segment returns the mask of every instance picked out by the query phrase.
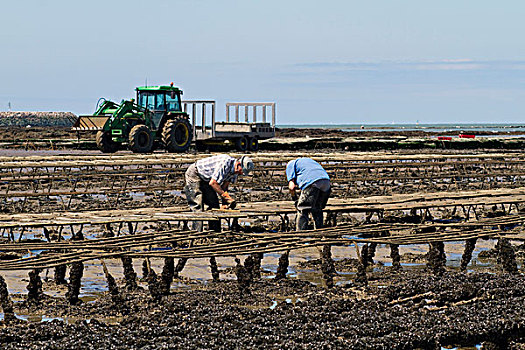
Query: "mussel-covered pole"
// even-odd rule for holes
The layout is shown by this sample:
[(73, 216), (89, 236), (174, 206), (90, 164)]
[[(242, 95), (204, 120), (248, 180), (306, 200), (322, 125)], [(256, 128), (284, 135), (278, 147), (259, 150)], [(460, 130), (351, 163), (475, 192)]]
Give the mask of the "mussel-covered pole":
[(84, 265), (82, 262), (75, 262), (71, 264), (70, 275), (68, 287), (68, 291), (66, 293), (66, 298), (71, 305), (76, 305), (81, 301), (78, 297), (80, 292), (81, 284), (81, 280), (83, 275)]
[(147, 280), (149, 272), (149, 263), (147, 258), (143, 260), (142, 267), (142, 278), (143, 280)]
[[(59, 265), (55, 267), (54, 272), (54, 281), (56, 285), (66, 285), (67, 283), (66, 278), (67, 266), (68, 265), (64, 264), (63, 265)], [(49, 235), (49, 232), (45, 226), (43, 229), (48, 242), (51, 242), (51, 239)], [(62, 241), (63, 240), (62, 235), (63, 226), (62, 226), (59, 233), (58, 238), (58, 242)], [(57, 252), (64, 252), (67, 250), (57, 250)], [(72, 232), (74, 236), (74, 231), (72, 231)]]
[(336, 273), (336, 272), (331, 252), (331, 245), (323, 245), (321, 252), (321, 270), (324, 282), (327, 288), (331, 288), (334, 286), (333, 277)]
[(445, 271), (446, 260), (446, 256), (444, 250), (444, 242), (430, 242), (430, 248), (428, 256), (427, 266), (435, 276), (441, 276)]
[(365, 243), (361, 249), (361, 253), (362, 265), (363, 263), (365, 270), (368, 266), (369, 260), (369, 245)]
[(164, 266), (161, 274), (160, 289), (162, 294), (164, 295), (168, 295), (170, 291), (171, 285), (173, 281), (175, 271), (174, 258), (169, 257), (164, 259)]
[[(237, 278), (238, 288), (241, 297), (246, 295), (250, 295), (251, 293), (249, 288), (252, 281), (252, 277), (251, 273), (248, 268), (240, 263), (240, 259), (235, 258), (236, 265), (235, 270), (235, 274)], [(245, 263), (246, 265), (246, 260)]]
[(470, 262), (472, 258), (472, 254), (475, 248), (476, 242), (477, 242), (477, 238), (466, 239), (464, 251), (461, 259), (460, 266), (460, 270), (464, 272), (467, 270), (467, 267)]
[(289, 261), (289, 251), (286, 251), (285, 253), (281, 255), (279, 259), (278, 266), (276, 274), (275, 279), (276, 280), (284, 279), (285, 278), (288, 271)]
[[(68, 287), (68, 291), (66, 293), (66, 298), (71, 305), (76, 305), (81, 302), (78, 297), (80, 293), (81, 285), (81, 280), (83, 276), (84, 264), (81, 262), (73, 262), (70, 267), (70, 275)], [(77, 233), (74, 233), (73, 227), (71, 227), (72, 234), (71, 241), (79, 241), (84, 240), (84, 236), (82, 232), (82, 226)]]
[(392, 266), (393, 270), (397, 271), (401, 269), (401, 265), (400, 260), (399, 245), (395, 244), (390, 244), (390, 256), (392, 260)]
[(112, 299), (113, 303), (119, 306), (122, 304), (122, 297), (121, 297), (119, 289), (115, 280), (113, 276), (110, 274), (104, 261), (102, 261), (103, 272), (104, 272), (108, 285), (108, 289)]
[(516, 259), (515, 252), (513, 248), (508, 239), (504, 238), (499, 238), (497, 245), (497, 253), (498, 251), (497, 259), (497, 263), (502, 267), (505, 272), (513, 274), (517, 274), (518, 272), (517, 264)]
[(150, 267), (149, 262), (148, 264), (149, 270), (147, 276), (148, 289), (153, 299), (157, 301), (161, 299), (163, 295), (160, 284), (158, 280), (156, 272), (152, 269)]
[(252, 275), (254, 279), (260, 279), (261, 277), (261, 265), (263, 257), (263, 253), (254, 253), (252, 254), (253, 260)]
[(354, 243), (358, 260), (359, 264), (358, 262), (356, 277), (355, 282), (362, 285), (367, 285), (368, 281), (366, 273), (366, 263), (363, 257), (363, 255), (359, 250), (357, 243)]
[(133, 267), (133, 263), (132, 258), (126, 256), (122, 256), (121, 259), (123, 266), (123, 271), (125, 282), (125, 286), (126, 290), (130, 291), (137, 290), (138, 288), (137, 279), (137, 275)]
[(176, 267), (175, 268), (174, 274), (174, 278), (179, 278), (179, 274), (184, 268), (186, 264), (188, 259), (186, 258), (180, 258), (177, 263)]
[(376, 252), (377, 244), (378, 243), (369, 243), (368, 246), (367, 259), (366, 257), (367, 262), (367, 266), (369, 265), (373, 265), (374, 263), (374, 259), (373, 261)]
[(27, 286), (28, 293), (27, 298), (27, 303), (37, 303), (41, 300), (43, 296), (42, 285), (42, 281), (40, 277), (40, 269), (34, 269), (29, 272), (29, 283)]
[(331, 245), (323, 245), (321, 255), (321, 259), (326, 260), (322, 263), (326, 264), (327, 267), (330, 274), (335, 275), (336, 271), (333, 258), (332, 257)]
[(250, 256), (247, 256), (244, 262), (244, 267), (249, 278), (250, 282), (254, 279), (253, 273), (254, 265), (254, 259), (252, 255), (248, 255)]
[(55, 267), (54, 274), (54, 278), (55, 284), (59, 285), (63, 285), (67, 284), (67, 282), (65, 278), (67, 269), (67, 267), (64, 263), (64, 265), (59, 265)]
[(210, 268), (212, 276), (212, 278), (214, 282), (218, 282), (220, 280), (220, 276), (218, 266), (215, 257), (211, 257), (209, 261), (210, 261)]
[(4, 315), (4, 323), (8, 323), (17, 319), (14, 313), (13, 304), (11, 299), (10, 299), (7, 285), (3, 277), (1, 275), (0, 278), (0, 304), (2, 308)]

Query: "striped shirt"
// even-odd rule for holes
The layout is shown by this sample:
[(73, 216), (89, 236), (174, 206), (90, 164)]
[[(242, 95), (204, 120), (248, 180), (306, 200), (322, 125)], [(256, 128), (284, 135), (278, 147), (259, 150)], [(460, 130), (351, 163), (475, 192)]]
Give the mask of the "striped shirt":
[(223, 154), (210, 157), (199, 160), (195, 163), (196, 165), (197, 171), (201, 179), (208, 182), (213, 179), (221, 185), (225, 182), (235, 183), (237, 179), (237, 174), (235, 174), (235, 158)]

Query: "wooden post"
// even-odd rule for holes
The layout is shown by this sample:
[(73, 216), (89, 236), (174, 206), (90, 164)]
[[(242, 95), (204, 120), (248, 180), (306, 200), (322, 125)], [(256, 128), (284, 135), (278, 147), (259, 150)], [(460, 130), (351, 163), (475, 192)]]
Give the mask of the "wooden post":
[(205, 133), (206, 131), (206, 104), (204, 103), (202, 103), (202, 132)]
[[(212, 127), (211, 131), (212, 133), (212, 137), (215, 137), (215, 102), (213, 102), (212, 105), (212, 115), (211, 119)], [(229, 119), (227, 115), (227, 120)], [(229, 108), (226, 109), (229, 110)]]
[(196, 105), (194, 102), (192, 105), (192, 117), (193, 135), (193, 139), (197, 138), (196, 137)]
[(274, 103), (272, 103), (272, 127), (275, 127), (276, 121), (276, 104)]

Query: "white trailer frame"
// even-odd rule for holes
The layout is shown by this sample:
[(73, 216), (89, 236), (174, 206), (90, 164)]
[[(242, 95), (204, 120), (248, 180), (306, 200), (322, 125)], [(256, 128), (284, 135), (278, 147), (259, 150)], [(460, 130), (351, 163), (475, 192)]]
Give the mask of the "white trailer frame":
[[(191, 115), (193, 130), (193, 140), (212, 142), (217, 141), (234, 140), (243, 137), (249, 138), (266, 139), (275, 137), (276, 109), (276, 102), (232, 102), (226, 103), (226, 122), (216, 122), (216, 101), (210, 100), (187, 100), (183, 102), (183, 111)], [(207, 126), (206, 114), (211, 108), (211, 124)], [(234, 107), (235, 115), (235, 121), (230, 121), (230, 113), (231, 107)], [(267, 109), (271, 107), (271, 123), (267, 121)], [(241, 110), (244, 110), (244, 123), (239, 120)], [(258, 121), (258, 109), (262, 110), (262, 121)], [(196, 125), (199, 121), (197, 117), (200, 108), (200, 125)], [(252, 121), (249, 120), (250, 110), (251, 108)]]

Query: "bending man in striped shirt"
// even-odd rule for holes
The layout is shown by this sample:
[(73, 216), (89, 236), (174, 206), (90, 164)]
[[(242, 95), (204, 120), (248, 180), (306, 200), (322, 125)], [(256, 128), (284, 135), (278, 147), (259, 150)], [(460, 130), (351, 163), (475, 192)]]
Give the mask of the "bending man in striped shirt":
[[(185, 174), (185, 180), (186, 184), (184, 189), (188, 204), (192, 211), (200, 211), (209, 210), (213, 208), (220, 208), (219, 199), (221, 196), (223, 208), (235, 208), (236, 204), (235, 200), (231, 197), (227, 191), (230, 183), (235, 183), (238, 175), (247, 175), (254, 167), (253, 161), (247, 156), (236, 159), (227, 155), (217, 155), (207, 158), (198, 160), (188, 168)], [(220, 231), (220, 221), (209, 221), (209, 230)], [(202, 221), (197, 221), (193, 223), (193, 229), (202, 231)]]

